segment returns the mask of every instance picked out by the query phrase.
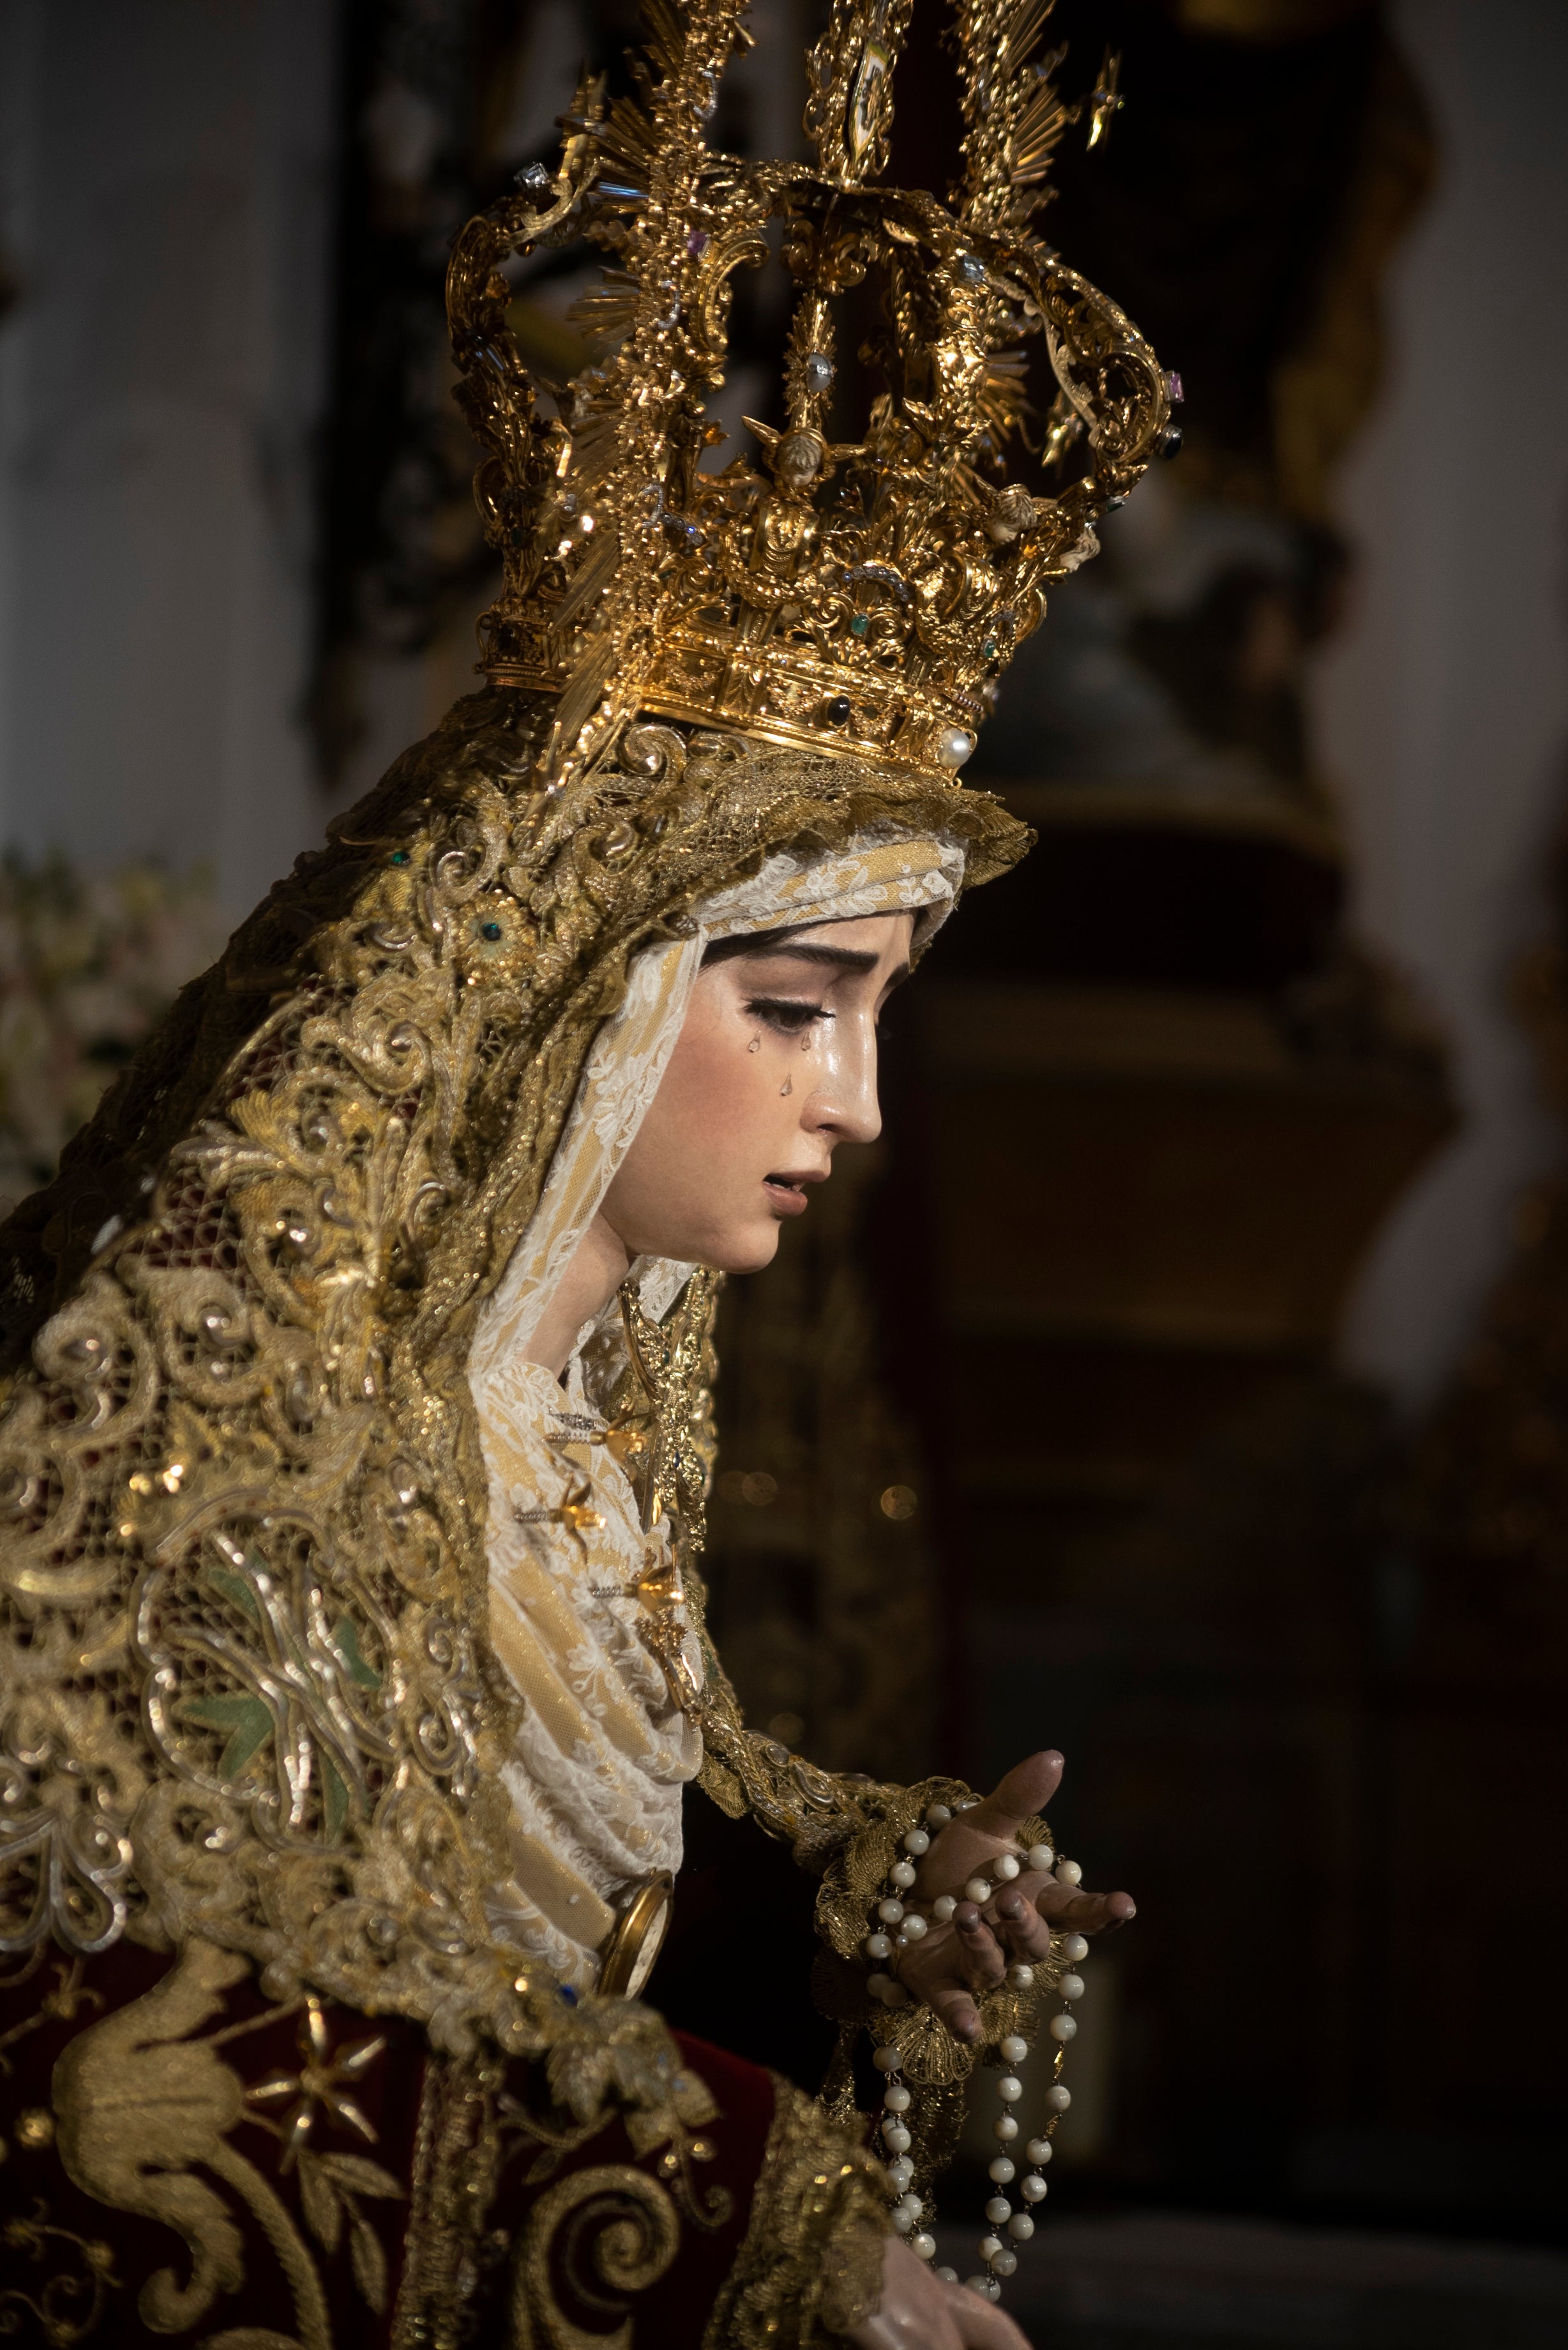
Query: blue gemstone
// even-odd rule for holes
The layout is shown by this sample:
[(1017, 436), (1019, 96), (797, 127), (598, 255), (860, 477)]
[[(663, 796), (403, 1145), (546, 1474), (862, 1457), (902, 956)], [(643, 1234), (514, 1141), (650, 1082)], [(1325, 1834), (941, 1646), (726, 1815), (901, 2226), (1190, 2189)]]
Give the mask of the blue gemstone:
[(574, 1988), (566, 1984), (557, 1985), (557, 1994), (561, 2001), (570, 2007), (575, 2007), (578, 2002), (578, 1995)]
[(481, 937), (490, 942), (499, 941), (504, 935), (502, 927), (498, 922), (489, 921), (481, 925)]

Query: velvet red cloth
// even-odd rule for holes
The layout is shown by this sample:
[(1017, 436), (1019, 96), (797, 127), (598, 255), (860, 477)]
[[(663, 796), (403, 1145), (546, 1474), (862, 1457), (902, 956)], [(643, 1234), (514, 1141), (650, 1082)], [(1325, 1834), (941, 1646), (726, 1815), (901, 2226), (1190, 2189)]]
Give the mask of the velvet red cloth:
[[(273, 2007), (251, 1973), (223, 1987), (198, 2029), (166, 2043), (159, 2038), (156, 1997), (171, 1974), (170, 1960), (123, 1944), (95, 1959), (75, 1962), (51, 1949), (0, 1982), (0, 2333), (16, 2343), (196, 2345), (235, 2327), (373, 2350), (390, 2342), (411, 2227), (424, 2216), (415, 2192), (416, 2147), (432, 2059), (418, 2027), (324, 2002), (316, 2015)], [(523, 2119), (539, 2108), (527, 2065), (513, 2064), (489, 2107), (499, 2153), (487, 2209), (455, 2259), (466, 2339), (499, 2350), (517, 2338), (511, 2313), (532, 2244), (535, 2278), (563, 2317), (589, 2339), (635, 2320), (633, 2340), (666, 2350), (695, 2350), (745, 2233), (774, 2106), (770, 2073), (688, 2034), (676, 2034), (684, 2064), (707, 2085), (718, 2112), (678, 2160), (668, 2146), (638, 2152), (618, 2115), (576, 2146), (552, 2149)], [(154, 1993), (129, 2023), (109, 2071), (86, 2079), (88, 2167), (96, 2183), (130, 2182), (124, 2200), (87, 2193), (62, 2159), (61, 2133), (71, 2128), (55, 2068), (79, 2036)], [(680, 2220), (674, 2255), (643, 2287), (618, 2288), (650, 2205)], [(280, 2223), (304, 2251), (314, 2284), (276, 2249)], [(310, 2129), (290, 2150), (288, 2124), (305, 2106)], [(460, 2210), (469, 2156), (454, 2157)]]

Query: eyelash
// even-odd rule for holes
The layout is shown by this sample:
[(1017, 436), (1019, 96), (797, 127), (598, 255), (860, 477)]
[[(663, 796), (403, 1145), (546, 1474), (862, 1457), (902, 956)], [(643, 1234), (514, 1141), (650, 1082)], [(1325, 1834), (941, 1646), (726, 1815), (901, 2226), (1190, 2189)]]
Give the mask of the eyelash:
[(822, 1004), (783, 999), (758, 997), (749, 1001), (744, 1007), (748, 1015), (758, 1018), (779, 1034), (791, 1036), (802, 1035), (813, 1023), (833, 1017)]

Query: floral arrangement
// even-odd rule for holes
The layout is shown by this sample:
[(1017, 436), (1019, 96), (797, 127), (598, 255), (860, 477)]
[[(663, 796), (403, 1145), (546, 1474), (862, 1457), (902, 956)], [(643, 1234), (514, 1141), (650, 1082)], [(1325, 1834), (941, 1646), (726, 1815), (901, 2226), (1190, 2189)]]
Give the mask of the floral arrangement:
[(85, 877), (59, 854), (35, 864), (13, 851), (0, 860), (0, 1214), (52, 1175), (62, 1149), (185, 982), (213, 960), (224, 940), (209, 871), (200, 867), (182, 878), (151, 863), (134, 863), (105, 875)]

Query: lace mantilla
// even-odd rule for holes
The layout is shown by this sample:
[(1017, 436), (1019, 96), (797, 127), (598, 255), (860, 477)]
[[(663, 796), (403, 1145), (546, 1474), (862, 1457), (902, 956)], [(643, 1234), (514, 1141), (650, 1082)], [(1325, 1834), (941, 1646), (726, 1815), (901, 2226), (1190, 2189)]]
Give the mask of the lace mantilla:
[(32, 1338), (0, 1416), (0, 1946), (98, 1951), (126, 1933), (163, 1947), (197, 1936), (251, 1957), (275, 1997), (307, 1984), (358, 2007), (411, 2014), (453, 2049), (485, 2033), (516, 2054), (555, 2044), (576, 2027), (548, 1981), (493, 1936), (483, 1895), (506, 1875), (507, 1801), (498, 1773), (513, 1745), (516, 1702), (488, 1639), (485, 1473), (463, 1368), (476, 1315), (531, 1217), (586, 1056), (639, 951), (773, 854), (911, 829), (964, 846), (971, 880), (1011, 862), (1027, 836), (980, 793), (860, 775), (846, 763), (664, 728), (631, 729), (615, 761), (554, 799), (521, 794), (540, 719), (524, 697), (493, 692), (462, 702), (242, 929), (77, 1140), (52, 1191), (22, 1207), (0, 1238), (4, 1303), (14, 1344)]

